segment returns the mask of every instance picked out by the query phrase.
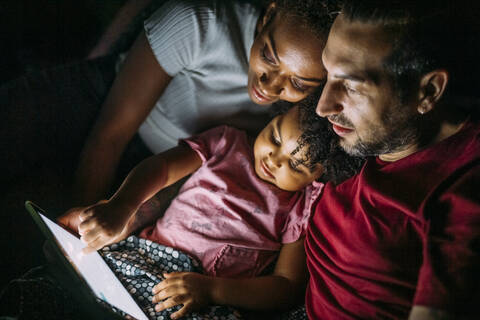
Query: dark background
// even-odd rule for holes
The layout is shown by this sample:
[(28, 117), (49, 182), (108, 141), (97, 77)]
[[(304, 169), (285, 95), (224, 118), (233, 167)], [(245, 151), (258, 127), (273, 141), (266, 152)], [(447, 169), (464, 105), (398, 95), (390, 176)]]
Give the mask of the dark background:
[[(98, 1), (94, 0), (2, 0), (0, 4), (0, 84), (8, 84), (8, 81), (33, 70), (45, 68), (85, 58), (125, 0)], [(1, 181), (0, 188), (0, 291), (12, 278), (20, 276), (32, 267), (42, 264), (44, 260), (42, 250), (43, 238), (22, 205), (25, 200), (34, 200), (46, 208), (52, 207), (48, 199), (54, 199), (56, 192), (60, 193), (66, 186), (64, 181), (53, 173), (45, 172), (32, 172), (30, 179), (20, 178), (13, 184)], [(0, 145), (0, 152), (11, 153), (15, 150), (4, 150)], [(8, 166), (0, 169), (8, 172)]]
[(29, 69), (61, 63), (85, 57), (88, 52), (94, 45), (118, 9), (126, 0), (107, 0), (103, 1), (91, 0), (2, 0), (0, 4), (0, 33), (1, 39), (0, 81), (4, 82)]

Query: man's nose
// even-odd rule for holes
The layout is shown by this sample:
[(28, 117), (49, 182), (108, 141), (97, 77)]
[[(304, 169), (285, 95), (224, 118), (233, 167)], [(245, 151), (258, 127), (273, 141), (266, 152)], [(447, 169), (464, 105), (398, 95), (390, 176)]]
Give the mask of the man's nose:
[(339, 92), (338, 85), (329, 81), (328, 80), (324, 87), (320, 98), (317, 104), (316, 111), (317, 114), (322, 117), (325, 117), (338, 114), (342, 112), (343, 108), (339, 98)]
[(268, 72), (261, 74), (263, 75), (259, 78), (262, 84), (262, 88), (265, 92), (267, 94), (270, 96), (276, 96), (282, 94), (280, 93), (284, 90), (285, 84), (285, 77), (280, 74), (279, 72), (275, 71), (270, 71), (272, 72)]

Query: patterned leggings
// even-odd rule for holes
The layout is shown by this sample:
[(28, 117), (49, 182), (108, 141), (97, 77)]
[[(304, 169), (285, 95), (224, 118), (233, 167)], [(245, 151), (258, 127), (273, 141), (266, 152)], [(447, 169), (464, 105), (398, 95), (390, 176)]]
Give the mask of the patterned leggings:
[[(156, 312), (152, 301), (152, 288), (165, 278), (161, 275), (166, 272), (202, 272), (201, 267), (196, 260), (181, 251), (152, 242), (152, 241), (131, 236), (126, 239), (101, 249), (100, 253), (104, 259), (149, 319), (156, 320), (170, 319), (170, 314), (182, 308), (179, 306)], [(79, 315), (81, 311), (72, 298), (58, 283), (53, 275), (43, 267), (39, 267), (32, 270), (20, 279), (13, 280), (0, 295), (0, 319), (4, 316), (13, 316), (19, 319), (76, 319), (83, 319)], [(304, 306), (300, 306), (288, 312), (257, 316), (251, 315), (247, 316), (243, 315), (237, 310), (227, 306), (210, 306), (200, 312), (193, 312), (182, 318), (190, 320), (203, 319), (229, 320), (250, 319), (307, 320)], [(116, 313), (126, 317), (126, 314), (98, 299), (98, 301)]]

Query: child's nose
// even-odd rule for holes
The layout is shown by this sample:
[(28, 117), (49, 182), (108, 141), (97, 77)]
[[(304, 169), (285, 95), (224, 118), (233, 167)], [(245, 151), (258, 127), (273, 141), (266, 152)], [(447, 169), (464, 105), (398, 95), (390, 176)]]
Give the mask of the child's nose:
[(270, 161), (274, 167), (279, 168), (282, 166), (282, 160), (278, 153), (270, 152)]

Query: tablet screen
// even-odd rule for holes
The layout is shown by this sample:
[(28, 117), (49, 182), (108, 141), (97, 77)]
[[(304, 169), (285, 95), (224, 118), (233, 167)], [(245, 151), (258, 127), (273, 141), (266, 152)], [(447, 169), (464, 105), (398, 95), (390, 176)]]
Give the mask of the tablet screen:
[(50, 230), (60, 246), (67, 255), (71, 263), (77, 271), (85, 280), (97, 297), (107, 302), (113, 306), (140, 320), (144, 319), (149, 320), (102, 258), (97, 252), (86, 254), (82, 253), (82, 249), (86, 246), (83, 242), (57, 224), (46, 217), (37, 211), (37, 213)]

